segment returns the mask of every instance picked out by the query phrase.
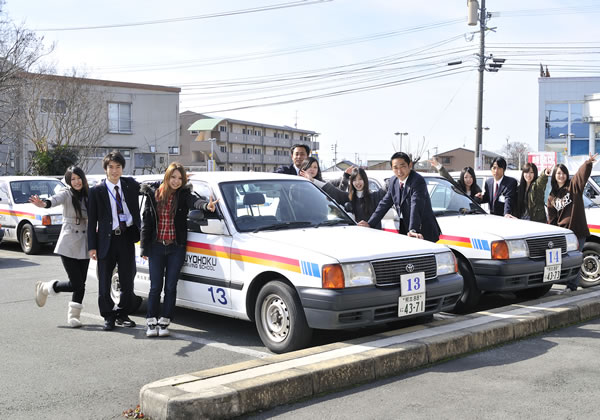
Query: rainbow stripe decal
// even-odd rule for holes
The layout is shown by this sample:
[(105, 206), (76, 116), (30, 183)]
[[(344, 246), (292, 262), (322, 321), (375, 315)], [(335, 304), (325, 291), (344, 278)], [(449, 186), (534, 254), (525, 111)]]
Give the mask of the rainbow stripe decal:
[(0, 209), (0, 214), (10, 216), (21, 217), (30, 219), (35, 220), (35, 219), (40, 220), (41, 220), (41, 215), (37, 215), (33, 213), (18, 211), (11, 210), (3, 208)]
[(588, 227), (590, 231), (590, 233), (595, 233), (600, 234), (600, 225), (594, 225), (588, 224)]
[(437, 243), (441, 244), (457, 246), (469, 248), (474, 248), (480, 250), (490, 250), (489, 241), (475, 238), (462, 237), (447, 235), (440, 235), (440, 238)]
[(302, 269), (302, 273), (311, 276), (319, 278), (321, 278), (321, 272), (320, 272), (318, 264), (305, 261), (300, 261), (301, 263)]
[(309, 274), (309, 271), (305, 272), (301, 270), (299, 260), (263, 253), (210, 244), (188, 241), (187, 250), (189, 252), (205, 255), (212, 256), (256, 264), (269, 266), (298, 273)]

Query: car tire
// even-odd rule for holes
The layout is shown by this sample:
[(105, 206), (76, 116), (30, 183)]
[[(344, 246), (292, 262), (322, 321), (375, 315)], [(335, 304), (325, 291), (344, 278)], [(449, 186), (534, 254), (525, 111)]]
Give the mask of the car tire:
[(23, 252), (28, 255), (32, 254), (36, 254), (39, 252), (40, 246), (36, 236), (35, 231), (32, 225), (27, 223), (22, 226), (19, 238), (19, 242)]
[(552, 284), (547, 284), (545, 285), (531, 288), (515, 291), (514, 293), (518, 298), (531, 299), (535, 299), (539, 298), (543, 296), (552, 288)]
[(463, 292), (461, 296), (458, 300), (453, 312), (460, 313), (464, 313), (474, 309), (479, 302), (481, 296), (481, 292), (476, 283), (475, 277), (468, 263), (464, 259), (457, 257), (459, 271), (464, 280)]
[(294, 288), (280, 280), (274, 280), (264, 285), (258, 294), (255, 306), (255, 323), (261, 339), (267, 348), (275, 353), (282, 353), (297, 350), (305, 347), (309, 344), (312, 337), (312, 329), (308, 327), (305, 315), (298, 296)]
[(600, 244), (593, 242), (588, 242), (584, 244), (583, 253), (583, 261), (581, 271), (580, 286), (584, 288), (591, 287), (600, 284)]

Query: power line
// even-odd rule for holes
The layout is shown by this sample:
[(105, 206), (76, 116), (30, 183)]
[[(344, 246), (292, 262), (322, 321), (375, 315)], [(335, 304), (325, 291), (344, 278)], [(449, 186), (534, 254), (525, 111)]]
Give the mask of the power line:
[(289, 8), (329, 2), (334, 0), (300, 0), (292, 2), (282, 3), (266, 6), (229, 11), (193, 16), (182, 17), (138, 22), (115, 24), (111, 24), (91, 26), (68, 27), (50, 28), (41, 28), (34, 31), (41, 32), (72, 31), (115, 28), (126, 27), (151, 25), (178, 22), (230, 16), (253, 13)]

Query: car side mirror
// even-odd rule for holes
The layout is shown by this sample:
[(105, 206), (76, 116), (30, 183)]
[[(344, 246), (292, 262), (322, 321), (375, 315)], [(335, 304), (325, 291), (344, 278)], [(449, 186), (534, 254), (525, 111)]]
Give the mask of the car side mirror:
[(194, 232), (202, 232), (201, 227), (207, 225), (208, 223), (203, 211), (201, 210), (191, 210), (188, 214), (188, 230)]
[(344, 205), (344, 207), (345, 211), (349, 213), (353, 213), (353, 207), (351, 202), (346, 202)]
[(207, 224), (201, 227), (201, 232), (207, 234), (221, 235), (225, 234), (225, 225), (223, 220), (219, 219), (206, 219)]

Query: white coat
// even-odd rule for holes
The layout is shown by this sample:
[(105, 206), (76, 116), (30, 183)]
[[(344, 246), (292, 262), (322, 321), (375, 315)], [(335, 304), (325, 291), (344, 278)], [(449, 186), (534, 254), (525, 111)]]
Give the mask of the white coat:
[(52, 207), (62, 205), (63, 224), (54, 252), (57, 254), (76, 259), (88, 259), (87, 234), (87, 227), (88, 223), (87, 216), (87, 209), (82, 201), (82, 218), (78, 218), (72, 202), (73, 195), (70, 188), (66, 188), (49, 198)]

